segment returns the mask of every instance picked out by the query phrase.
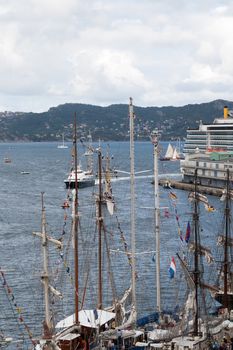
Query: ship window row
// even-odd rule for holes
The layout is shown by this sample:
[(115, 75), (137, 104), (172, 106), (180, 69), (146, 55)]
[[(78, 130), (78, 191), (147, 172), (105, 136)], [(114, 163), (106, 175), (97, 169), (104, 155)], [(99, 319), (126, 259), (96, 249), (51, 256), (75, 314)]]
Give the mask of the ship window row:
[(233, 129), (229, 130), (228, 128), (228, 130), (224, 130), (224, 133), (223, 130), (210, 130), (202, 132), (199, 131), (195, 132), (187, 132), (187, 136), (197, 135), (198, 136), (205, 136), (206, 134), (217, 135), (224, 137), (228, 135), (232, 135), (233, 133)]
[(209, 134), (210, 136), (208, 137), (219, 139), (225, 140), (226, 139), (232, 139), (233, 135), (233, 134), (225, 135), (219, 135), (213, 134)]
[[(207, 171), (198, 169), (198, 173), (197, 175), (201, 177), (201, 176), (209, 178), (208, 181), (212, 182), (211, 181), (210, 177), (212, 178), (214, 177), (219, 180), (220, 179), (225, 179), (226, 177), (226, 173), (221, 174), (221, 176), (216, 172), (218, 171)], [(190, 176), (194, 175), (195, 171), (194, 170), (190, 170), (186, 171), (186, 169), (183, 169), (184, 176), (185, 175)], [(231, 181), (233, 178), (233, 177), (231, 174), (230, 177)]]
[(201, 133), (199, 132), (193, 133), (195, 132), (189, 133), (191, 132), (187, 132), (187, 137), (196, 136), (201, 137), (205, 137), (206, 133), (206, 132)]
[(207, 134), (203, 135), (187, 135), (187, 140), (192, 139), (206, 139), (207, 137), (217, 139), (227, 140), (229, 139), (231, 140), (233, 136), (233, 133), (229, 133), (228, 135), (215, 134), (212, 133), (208, 134), (208, 137)]
[(233, 127), (228, 125), (225, 125), (225, 126), (209, 127), (208, 126), (208, 130), (216, 132), (218, 131), (222, 131), (220, 132), (224, 131), (224, 133), (226, 132), (230, 132), (228, 131), (233, 130)]
[[(183, 153), (186, 153), (184, 154), (189, 153), (195, 153), (195, 148), (187, 148), (189, 149), (185, 148), (183, 149)], [(200, 153), (201, 151), (206, 152), (207, 149), (205, 148), (199, 148)], [(233, 151), (233, 147), (232, 149), (228, 149), (228, 151)]]
[[(194, 173), (194, 169), (198, 169), (197, 170), (198, 175), (209, 176), (220, 177), (224, 176), (225, 178), (226, 174), (224, 171), (225, 171), (228, 169), (232, 169), (233, 167), (232, 165), (228, 166), (227, 165), (221, 168), (222, 169), (216, 168), (209, 168), (207, 167), (206, 169), (201, 166), (198, 165), (198, 161), (197, 164), (192, 166), (193, 167), (184, 167), (182, 168), (182, 172), (185, 174), (190, 174)], [(233, 175), (230, 175), (230, 179), (231, 177), (232, 179)]]
[(206, 144), (201, 145), (199, 144), (194, 144), (192, 145), (186, 145), (182, 148), (185, 149), (189, 149), (193, 150), (200, 149), (204, 150), (208, 147), (207, 146)]
[(186, 144), (195, 143), (206, 143), (206, 139), (204, 140), (197, 140), (193, 139), (193, 140), (190, 139), (186, 141)]
[[(219, 163), (209, 163), (196, 161), (196, 167), (202, 168), (213, 169), (214, 169), (214, 168), (218, 170), (219, 168), (220, 170), (219, 166)], [(224, 164), (224, 169), (228, 169), (228, 168), (232, 169), (233, 167), (233, 165)], [(221, 167), (223, 170), (223, 166)]]

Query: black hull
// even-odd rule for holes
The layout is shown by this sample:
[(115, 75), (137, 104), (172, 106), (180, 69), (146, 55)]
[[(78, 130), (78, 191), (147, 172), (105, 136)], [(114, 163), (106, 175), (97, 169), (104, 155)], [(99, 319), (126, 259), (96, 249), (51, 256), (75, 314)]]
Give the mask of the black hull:
[[(79, 189), (82, 188), (91, 187), (95, 185), (95, 180), (92, 180), (88, 181), (78, 181), (77, 184)], [(75, 187), (75, 182), (73, 181), (70, 182), (66, 181), (65, 180), (66, 189), (74, 189)]]
[[(228, 294), (227, 297), (228, 308), (232, 310), (233, 308), (233, 294)], [(218, 294), (218, 292), (215, 296), (215, 300), (217, 300), (220, 304), (224, 305), (224, 295), (221, 293)]]

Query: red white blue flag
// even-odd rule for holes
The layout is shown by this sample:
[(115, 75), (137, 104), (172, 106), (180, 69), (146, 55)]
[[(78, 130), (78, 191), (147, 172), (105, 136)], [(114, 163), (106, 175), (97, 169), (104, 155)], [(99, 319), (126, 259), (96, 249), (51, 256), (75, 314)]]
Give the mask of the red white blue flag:
[(174, 257), (172, 257), (172, 258), (169, 269), (168, 270), (170, 279), (174, 278), (176, 271), (176, 265)]

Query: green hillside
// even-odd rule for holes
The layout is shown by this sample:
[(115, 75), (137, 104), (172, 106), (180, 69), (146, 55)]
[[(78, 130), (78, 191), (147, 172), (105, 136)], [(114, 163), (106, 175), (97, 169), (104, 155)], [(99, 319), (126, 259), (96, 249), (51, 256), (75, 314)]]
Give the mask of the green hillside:
[[(90, 130), (93, 140), (129, 140), (129, 134), (128, 105), (120, 104), (105, 107), (83, 104), (72, 104), (68, 103), (60, 106), (50, 108), (47, 112), (40, 113), (6, 112), (0, 112), (0, 141), (57, 141), (61, 139), (61, 135), (64, 131), (66, 140), (72, 140), (72, 127), (75, 112), (77, 116), (78, 132), (78, 137), (85, 137)], [(196, 127), (201, 119), (204, 123), (211, 123), (215, 118), (223, 116), (223, 108), (226, 104), (230, 109), (233, 108), (233, 102), (221, 100), (218, 100), (207, 103), (187, 105), (180, 107), (167, 106), (161, 107), (144, 107), (134, 106), (135, 116), (135, 135), (137, 140), (148, 140), (150, 132), (157, 126), (162, 132), (162, 140), (168, 140), (178, 137), (185, 138), (187, 128)]]

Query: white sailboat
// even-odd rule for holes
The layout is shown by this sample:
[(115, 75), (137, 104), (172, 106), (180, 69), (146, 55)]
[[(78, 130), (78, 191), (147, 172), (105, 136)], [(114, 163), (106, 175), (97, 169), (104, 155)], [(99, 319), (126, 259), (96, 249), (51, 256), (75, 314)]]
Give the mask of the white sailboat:
[(180, 153), (178, 152), (176, 147), (174, 147), (169, 143), (164, 157), (160, 157), (160, 160), (163, 161), (168, 161), (173, 160), (171, 161), (179, 160), (181, 157)]
[(170, 159), (173, 157), (174, 150), (173, 146), (169, 143), (166, 153), (164, 158), (169, 160)]
[(69, 146), (65, 144), (64, 139), (64, 132), (62, 135), (62, 144), (59, 144), (57, 147), (57, 148), (62, 149), (67, 149), (68, 147)]
[(173, 153), (171, 160), (173, 160), (171, 161), (178, 160), (179, 159), (179, 155), (175, 147)]

